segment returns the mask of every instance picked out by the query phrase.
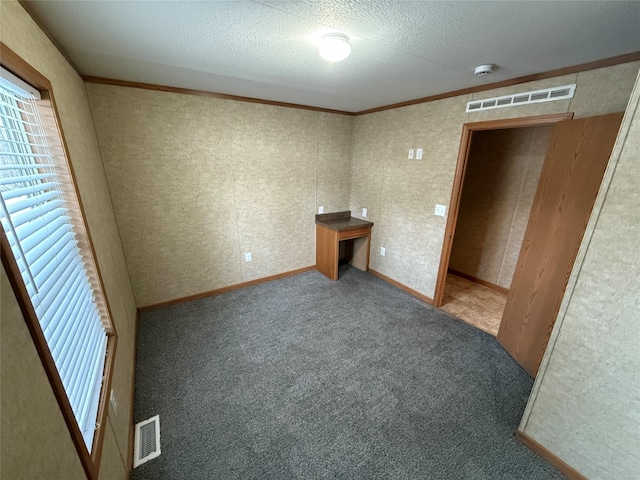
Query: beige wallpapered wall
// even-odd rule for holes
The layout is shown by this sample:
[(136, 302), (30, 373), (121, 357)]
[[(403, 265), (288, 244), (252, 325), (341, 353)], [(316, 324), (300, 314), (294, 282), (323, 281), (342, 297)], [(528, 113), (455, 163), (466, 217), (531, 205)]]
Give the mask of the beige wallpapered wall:
[(474, 133), (466, 170), (459, 212), (449, 266), (458, 271), (505, 288), (510, 287), (543, 165), (552, 126), (542, 126), (516, 129), (485, 131)]
[[(328, 212), (348, 209), (353, 117), (305, 110), (114, 86), (86, 84), (121, 236), (138, 306), (145, 306), (306, 267), (315, 265), (315, 232), (314, 215), (320, 205)], [(252, 262), (245, 262), (244, 252), (252, 252)]]
[[(354, 127), (351, 200), (351, 209), (357, 217), (363, 207), (368, 208), (368, 219), (374, 222), (370, 263), (371, 268), (431, 298), (434, 294), (447, 217), (434, 216), (435, 204), (449, 205), (463, 123), (555, 113), (574, 112), (577, 117), (624, 111), (639, 67), (640, 61), (612, 67), (558, 77), (400, 108), (356, 117)], [(578, 83), (574, 99), (470, 113), (464, 113), (467, 101), (562, 85)], [(408, 148), (424, 148), (424, 158), (420, 161), (407, 159)], [(381, 245), (386, 247), (386, 257), (379, 254)]]
[(571, 276), (555, 326), (520, 427), (528, 435), (590, 479), (637, 479), (640, 467), (640, 293), (638, 286), (640, 275), (640, 94), (640, 78), (639, 74), (611, 159)]
[[(117, 414), (110, 409), (102, 460), (101, 477), (107, 479), (124, 478), (126, 473), (124, 462), (128, 455), (130, 415), (136, 308), (94, 129), (84, 83), (17, 1), (1, 1), (0, 6), (0, 40), (51, 81), (70, 156), (94, 245), (119, 339), (112, 387), (118, 404)], [(1, 326), (2, 347), (1, 358), (2, 387), (1, 392), (1, 469), (3, 478), (81, 478), (84, 474), (47, 379), (11, 290), (7, 285), (3, 271)], [(38, 455), (34, 455), (36, 445)]]
[[(312, 265), (315, 261), (314, 213), (319, 205), (327, 212), (350, 208), (356, 217), (365, 206), (374, 224), (370, 267), (432, 298), (447, 219), (432, 215), (436, 202), (448, 206), (463, 123), (472, 121), (573, 111), (579, 116), (624, 110), (639, 62), (611, 67), (355, 117), (226, 100), (95, 84), (86, 84), (126, 256), (138, 306), (146, 306)], [(468, 114), (463, 111), (468, 100), (571, 83), (578, 82), (575, 99)], [(408, 148), (424, 148), (423, 161), (406, 160)], [(253, 260), (246, 264), (243, 253), (251, 251)], [(380, 246), (386, 246), (386, 257), (379, 256)]]

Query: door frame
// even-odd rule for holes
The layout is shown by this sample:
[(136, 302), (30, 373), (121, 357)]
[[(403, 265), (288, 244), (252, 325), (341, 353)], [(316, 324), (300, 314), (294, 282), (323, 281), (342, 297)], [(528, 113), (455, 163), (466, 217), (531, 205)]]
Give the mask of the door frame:
[(452, 190), (449, 205), (449, 213), (446, 225), (433, 302), (434, 307), (440, 307), (443, 301), (445, 284), (459, 211), (461, 195), (472, 141), (474, 132), (493, 130), (519, 128), (550, 125), (564, 121), (570, 120), (575, 116), (573, 112), (535, 116), (465, 123), (463, 128)]

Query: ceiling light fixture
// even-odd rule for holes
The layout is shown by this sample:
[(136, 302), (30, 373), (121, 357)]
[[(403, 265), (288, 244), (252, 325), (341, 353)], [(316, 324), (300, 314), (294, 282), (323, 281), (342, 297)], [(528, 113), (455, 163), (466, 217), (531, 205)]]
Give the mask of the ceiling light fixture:
[(347, 58), (351, 52), (351, 47), (349, 43), (349, 38), (347, 35), (339, 33), (329, 33), (322, 36), (320, 41), (319, 52), (322, 58), (331, 62), (338, 62)]

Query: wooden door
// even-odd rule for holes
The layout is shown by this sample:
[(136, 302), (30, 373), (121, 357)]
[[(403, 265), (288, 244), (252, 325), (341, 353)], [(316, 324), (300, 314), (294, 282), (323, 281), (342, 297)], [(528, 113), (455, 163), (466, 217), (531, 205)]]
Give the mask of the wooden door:
[(498, 341), (531, 376), (535, 377), (547, 345), (574, 262), (618, 132), (622, 117), (622, 113), (558, 122), (551, 134), (547, 153), (513, 279), (497, 337)]

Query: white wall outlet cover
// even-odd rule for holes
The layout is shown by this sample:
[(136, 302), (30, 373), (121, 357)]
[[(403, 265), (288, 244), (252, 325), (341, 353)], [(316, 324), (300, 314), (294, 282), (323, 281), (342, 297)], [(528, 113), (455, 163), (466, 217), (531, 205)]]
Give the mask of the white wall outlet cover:
[(247, 252), (246, 254), (245, 252), (245, 262), (249, 262), (252, 261), (252, 257), (251, 252)]
[(408, 158), (410, 160), (414, 158), (414, 149), (409, 149)]
[(444, 205), (437, 204), (435, 208), (435, 215), (443, 217), (446, 215), (446, 206)]
[(319, 214), (323, 214), (324, 210), (324, 207), (323, 206), (319, 206), (318, 208), (318, 212)]
[(386, 252), (386, 251), (385, 247), (380, 247), (380, 254), (381, 256), (385, 256)]
[(365, 217), (366, 219), (368, 211), (367, 208), (362, 208), (362, 217)]
[(416, 159), (421, 160), (423, 157), (423, 150), (422, 148), (418, 148), (416, 151)]

